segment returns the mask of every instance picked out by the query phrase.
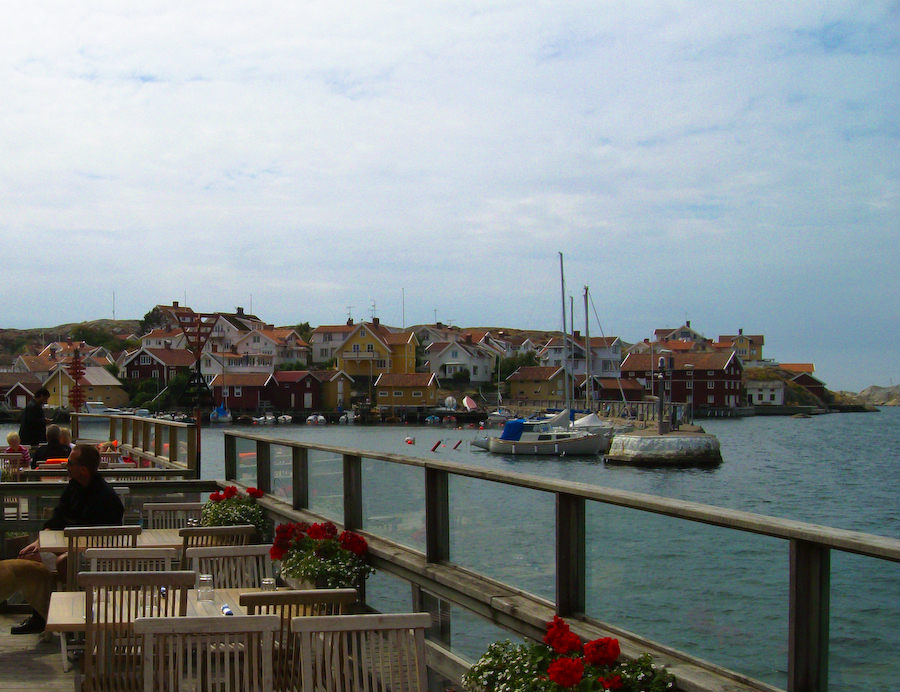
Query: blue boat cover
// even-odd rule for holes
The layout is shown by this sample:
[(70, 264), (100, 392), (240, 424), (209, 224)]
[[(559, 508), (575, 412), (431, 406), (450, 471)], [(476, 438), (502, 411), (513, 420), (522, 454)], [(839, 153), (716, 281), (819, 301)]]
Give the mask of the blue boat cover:
[(500, 437), (501, 440), (514, 441), (518, 441), (521, 437), (524, 428), (525, 420), (523, 419), (514, 419), (506, 422), (504, 429)]

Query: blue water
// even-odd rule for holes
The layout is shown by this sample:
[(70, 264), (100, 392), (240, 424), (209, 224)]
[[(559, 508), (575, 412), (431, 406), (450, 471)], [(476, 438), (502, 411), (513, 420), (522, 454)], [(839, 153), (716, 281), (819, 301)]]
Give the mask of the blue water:
[[(883, 408), (880, 413), (827, 415), (804, 419), (765, 417), (701, 422), (721, 442), (724, 464), (715, 470), (647, 469), (606, 465), (595, 459), (503, 458), (469, 446), (477, 431), (410, 427), (275, 426), (247, 430), (267, 436), (438, 459), (612, 487), (900, 538), (899, 470), (896, 450), (900, 448), (900, 408)], [(786, 542), (588, 503), (589, 615), (783, 688), (786, 684), (788, 555)], [(895, 691), (900, 668), (900, 565), (834, 552), (832, 556), (830, 691)], [(460, 482), (451, 487), (451, 503), (465, 508), (468, 522), (451, 536), (454, 560), (552, 599), (553, 507), (545, 495)], [(453, 610), (454, 648), (469, 659), (477, 657), (487, 642), (504, 635), (481, 627), (473, 619)], [(383, 478), (377, 493), (396, 506), (421, 502), (418, 479)], [(219, 478), (224, 475), (222, 432), (214, 428), (204, 430), (202, 476)], [(374, 577), (369, 596), (376, 597), (382, 586)]]

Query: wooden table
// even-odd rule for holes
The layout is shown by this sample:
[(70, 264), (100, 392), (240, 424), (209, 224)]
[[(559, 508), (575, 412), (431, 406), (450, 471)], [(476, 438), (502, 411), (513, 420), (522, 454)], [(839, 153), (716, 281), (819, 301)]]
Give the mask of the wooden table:
[[(137, 547), (167, 547), (182, 548), (183, 539), (179, 534), (179, 529), (144, 529), (137, 537)], [(59, 554), (67, 552), (68, 546), (63, 530), (44, 529), (40, 533), (40, 547), (41, 551)]]
[[(85, 594), (81, 591), (70, 592), (66, 591), (52, 592), (45, 631), (56, 632), (85, 632)], [(247, 615), (247, 609), (239, 604), (239, 594), (260, 591), (254, 588), (242, 588), (238, 589), (216, 589), (213, 602), (198, 601), (197, 596), (198, 592), (194, 589), (188, 590), (187, 617), (210, 616), (223, 616), (222, 605), (228, 605), (234, 615)]]

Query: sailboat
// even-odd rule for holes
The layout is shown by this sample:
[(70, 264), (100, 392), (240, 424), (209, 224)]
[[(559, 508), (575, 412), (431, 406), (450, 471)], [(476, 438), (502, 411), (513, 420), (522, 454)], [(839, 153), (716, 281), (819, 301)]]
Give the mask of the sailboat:
[[(498, 437), (489, 437), (484, 440), (476, 440), (471, 444), (484, 448), (493, 453), (511, 455), (551, 455), (555, 456), (576, 455), (596, 455), (608, 451), (611, 437), (609, 433), (604, 431), (594, 431), (573, 427), (571, 423), (569, 375), (567, 373), (566, 392), (567, 405), (563, 412), (551, 419), (535, 420), (517, 418), (506, 422), (502, 434)], [(565, 335), (565, 285), (562, 253), (560, 253), (560, 271), (563, 300), (563, 332)], [(564, 342), (568, 344), (568, 339), (564, 336)]]
[(220, 405), (210, 413), (210, 423), (230, 423), (232, 420), (232, 416), (230, 412), (227, 408), (224, 403)]

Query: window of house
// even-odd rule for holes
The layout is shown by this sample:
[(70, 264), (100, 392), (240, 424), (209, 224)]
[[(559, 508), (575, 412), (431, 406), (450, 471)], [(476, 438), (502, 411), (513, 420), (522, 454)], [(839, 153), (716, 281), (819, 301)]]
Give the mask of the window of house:
[(386, 398), (389, 396), (389, 392), (383, 390), (378, 392), (378, 396), (381, 397)]
[(332, 341), (332, 339), (333, 335), (330, 333), (326, 333), (322, 335), (322, 339), (324, 342), (328, 342)]
[(708, 381), (707, 383), (708, 389), (714, 389), (715, 385), (715, 382), (713, 381)]
[(151, 364), (151, 359), (149, 355), (141, 355), (140, 358), (140, 364), (143, 365), (147, 365)]
[(210, 374), (208, 374), (204, 376), (207, 385), (211, 383), (213, 379), (214, 376)]
[(360, 337), (366, 337), (366, 333), (365, 329), (361, 329), (360, 332)]
[(352, 352), (358, 354), (360, 351), (360, 345), (358, 344), (353, 344), (352, 348)]
[(242, 395), (242, 387), (240, 386), (235, 386), (233, 391), (235, 397), (241, 397)]
[(369, 353), (373, 353), (374, 351), (374, 344), (367, 344), (366, 347), (366, 352)]
[(379, 359), (375, 361), (375, 366), (378, 368), (386, 368), (386, 360), (382, 359)]
[(477, 365), (472, 367), (472, 375), (474, 376), (478, 376), (479, 370), (479, 365), (478, 367)]
[(226, 386), (225, 385), (222, 389), (222, 391), (223, 397), (227, 397), (230, 396), (230, 387)]
[(328, 348), (320, 348), (319, 353), (320, 357), (328, 357)]
[(260, 343), (261, 340), (259, 335), (254, 335), (252, 338), (252, 342), (255, 343)]
[(691, 381), (687, 381), (686, 384), (686, 389), (692, 389), (693, 387), (693, 382)]
[(454, 349), (454, 350), (451, 351), (451, 357), (454, 358), (458, 358), (458, 351)]
[(770, 401), (775, 401), (775, 394), (771, 394), (770, 397)]
[(708, 403), (711, 404), (715, 403), (715, 397), (711, 395), (709, 396), (708, 397)]
[(152, 377), (155, 378), (159, 379), (159, 371), (158, 369), (154, 369), (152, 372)]
[(403, 394), (402, 390), (394, 390), (393, 392), (393, 396), (396, 397), (401, 397)]
[(420, 398), (423, 396), (423, 392), (419, 391), (413, 391), (412, 393), (412, 397), (415, 398)]
[(707, 374), (710, 378), (711, 377), (715, 376), (715, 372), (713, 371), (708, 371)]

